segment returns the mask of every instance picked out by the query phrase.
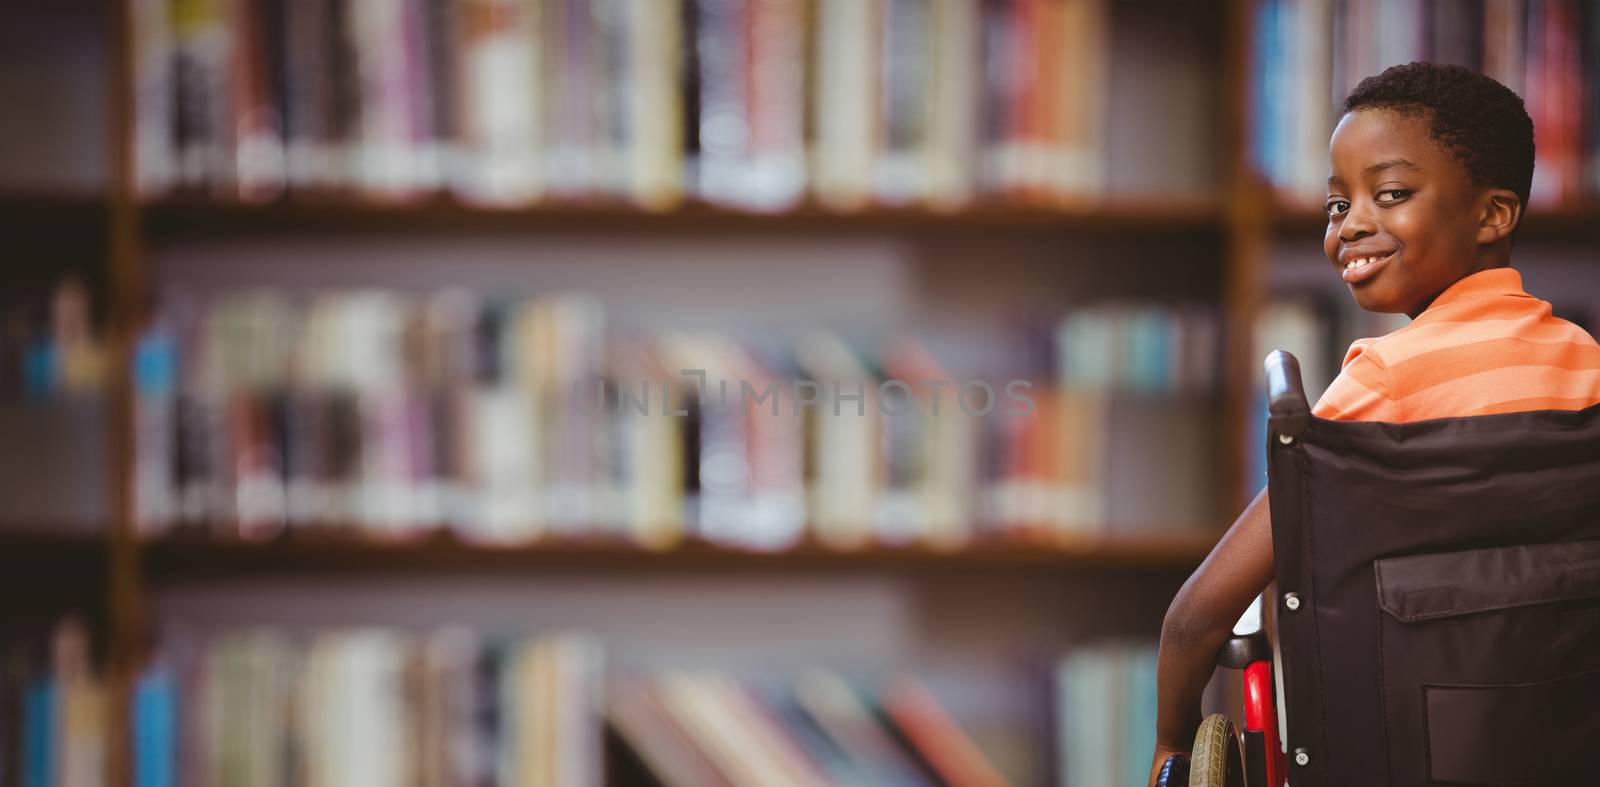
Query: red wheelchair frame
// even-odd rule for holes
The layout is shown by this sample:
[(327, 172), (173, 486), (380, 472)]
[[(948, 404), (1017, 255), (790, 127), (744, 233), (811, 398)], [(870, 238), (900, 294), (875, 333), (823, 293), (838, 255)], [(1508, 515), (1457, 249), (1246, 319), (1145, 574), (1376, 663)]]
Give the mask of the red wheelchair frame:
[(1242, 733), (1236, 733), (1231, 720), (1220, 714), (1207, 718), (1205, 725), (1219, 725), (1229, 751), (1194, 752), (1200, 758), (1217, 758), (1216, 764), (1188, 761), (1176, 755), (1166, 762), (1157, 783), (1159, 787), (1178, 787), (1195, 783), (1190, 780), (1190, 768), (1216, 768), (1216, 773), (1210, 782), (1202, 780), (1205, 787), (1284, 787), (1286, 780), (1286, 758), (1280, 742), (1275, 679), (1271, 646), (1263, 626), (1260, 611), (1263, 599), (1258, 598), (1235, 627), (1233, 634), (1218, 655), (1218, 666), (1243, 671), (1244, 723)]
[(1261, 622), (1260, 608), (1263, 602), (1259, 597), (1236, 628), (1233, 636), (1219, 657), (1220, 666), (1243, 669), (1244, 709), (1243, 750), (1245, 787), (1283, 787), (1286, 779), (1285, 756), (1280, 743), (1275, 683), (1271, 647)]

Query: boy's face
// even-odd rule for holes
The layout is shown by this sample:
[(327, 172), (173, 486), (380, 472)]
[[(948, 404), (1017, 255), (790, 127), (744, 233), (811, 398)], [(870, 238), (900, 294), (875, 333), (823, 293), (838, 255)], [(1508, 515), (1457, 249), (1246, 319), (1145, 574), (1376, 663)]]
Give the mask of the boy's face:
[(1335, 129), (1330, 146), (1331, 173), (1326, 206), (1329, 219), (1324, 241), (1325, 254), (1336, 265), (1360, 307), (1373, 312), (1419, 314), (1441, 291), (1478, 268), (1478, 192), (1463, 164), (1431, 138), (1425, 119), (1382, 109), (1365, 109), (1346, 114)]

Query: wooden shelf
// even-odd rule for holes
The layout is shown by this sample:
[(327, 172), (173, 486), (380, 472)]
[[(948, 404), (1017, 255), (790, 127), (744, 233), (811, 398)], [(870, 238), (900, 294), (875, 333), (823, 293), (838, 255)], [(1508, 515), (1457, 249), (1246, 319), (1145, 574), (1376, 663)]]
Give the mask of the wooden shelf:
[(812, 542), (775, 552), (750, 551), (702, 542), (688, 542), (664, 550), (648, 550), (627, 542), (582, 540), (540, 542), (525, 546), (490, 546), (469, 544), (444, 535), (418, 541), (382, 542), (357, 535), (296, 535), (268, 542), (229, 541), (199, 537), (165, 537), (142, 544), (144, 572), (149, 581), (199, 580), (254, 575), (341, 573), (442, 573), (491, 570), (561, 573), (629, 573), (634, 572), (730, 574), (747, 573), (930, 573), (939, 575), (1022, 571), (1028, 573), (1093, 569), (1191, 571), (1207, 554), (1217, 538), (1193, 533), (1084, 539), (1073, 542), (1030, 544), (1004, 543), (974, 545), (950, 551), (921, 547), (871, 547), (843, 551)]
[[(1569, 208), (1531, 211), (1524, 219), (1517, 236), (1518, 241), (1538, 242), (1569, 241), (1578, 240), (1592, 242), (1600, 239), (1600, 206), (1578, 206)], [(1311, 207), (1280, 204), (1275, 207), (1272, 219), (1272, 228), (1278, 236), (1320, 237), (1327, 225), (1327, 218), (1319, 211)]]
[(59, 611), (69, 609), (96, 614), (104, 603), (109, 550), (107, 539), (102, 535), (87, 533), (63, 534), (59, 532), (0, 530), (0, 631), (15, 625), (29, 625), (47, 621)]
[[(60, 191), (28, 191), (0, 190), (0, 237), (4, 238), (7, 259), (4, 272), (7, 292), (24, 292), (54, 284), (67, 271), (91, 272), (103, 270), (108, 236), (109, 203), (107, 199), (91, 194)], [(87, 276), (102, 303), (111, 300), (99, 282), (104, 276)]]
[(0, 526), (0, 579), (17, 571), (41, 573), (43, 564), (52, 564), (103, 561), (108, 550), (107, 538), (102, 534), (87, 532), (63, 532), (61, 528), (15, 529)]
[(0, 215), (10, 221), (15, 214), (67, 216), (76, 215), (83, 218), (91, 218), (103, 221), (110, 205), (109, 200), (103, 195), (87, 192), (63, 190), (31, 189), (0, 189)]
[(150, 202), (142, 207), (145, 228), (152, 237), (291, 231), (558, 232), (810, 232), (966, 232), (989, 231), (1103, 233), (1220, 233), (1222, 229), (1220, 206), (1203, 200), (1146, 200), (1086, 205), (1080, 208), (987, 204), (946, 212), (923, 208), (871, 208), (858, 211), (835, 211), (813, 203), (778, 212), (762, 213), (693, 202), (655, 212), (623, 203), (556, 203), (522, 207), (481, 207), (442, 197), (399, 203), (384, 203), (358, 197), (304, 196), (264, 204), (232, 203), (203, 198), (176, 197)]

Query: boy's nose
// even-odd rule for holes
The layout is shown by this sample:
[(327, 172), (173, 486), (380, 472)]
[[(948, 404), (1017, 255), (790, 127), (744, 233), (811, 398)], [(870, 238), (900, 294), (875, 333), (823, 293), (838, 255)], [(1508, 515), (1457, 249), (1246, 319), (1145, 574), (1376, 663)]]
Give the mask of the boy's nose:
[(1347, 210), (1344, 218), (1340, 225), (1339, 234), (1340, 240), (1347, 243), (1373, 234), (1378, 230), (1371, 205), (1363, 203), (1353, 203)]

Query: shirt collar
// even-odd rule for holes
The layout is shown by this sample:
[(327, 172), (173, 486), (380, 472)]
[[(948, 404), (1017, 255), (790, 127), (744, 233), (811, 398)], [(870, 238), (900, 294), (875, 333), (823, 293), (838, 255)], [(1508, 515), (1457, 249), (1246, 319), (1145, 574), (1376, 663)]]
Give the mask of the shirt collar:
[(1519, 271), (1510, 267), (1500, 267), (1479, 271), (1462, 278), (1440, 293), (1429, 305), (1425, 311), (1430, 311), (1438, 307), (1463, 299), (1487, 296), (1526, 296)]

